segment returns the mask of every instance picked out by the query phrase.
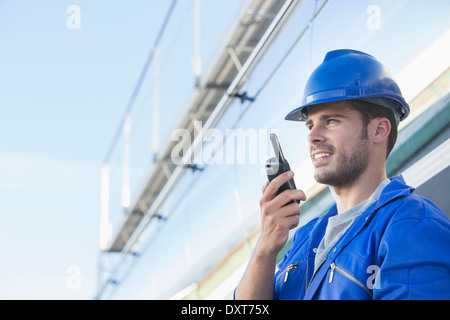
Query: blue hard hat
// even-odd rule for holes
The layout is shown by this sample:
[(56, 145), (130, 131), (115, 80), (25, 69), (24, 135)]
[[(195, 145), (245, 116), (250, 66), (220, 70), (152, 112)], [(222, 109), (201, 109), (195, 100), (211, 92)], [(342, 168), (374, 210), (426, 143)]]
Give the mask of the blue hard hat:
[(398, 121), (404, 120), (408, 115), (410, 110), (409, 106), (403, 97), (395, 79), (391, 72), (382, 64), (372, 56), (363, 52), (349, 49), (342, 49), (328, 52), (323, 62), (313, 72), (309, 78), (305, 87), (302, 105), (291, 112), (285, 117), (286, 120), (301, 121), (306, 121), (308, 107), (321, 103), (353, 99), (357, 99), (369, 101), (391, 109)]

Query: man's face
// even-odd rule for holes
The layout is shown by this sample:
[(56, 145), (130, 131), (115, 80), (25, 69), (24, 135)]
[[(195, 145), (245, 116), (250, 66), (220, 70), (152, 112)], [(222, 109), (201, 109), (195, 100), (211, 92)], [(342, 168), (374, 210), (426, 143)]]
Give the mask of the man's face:
[(363, 127), (363, 123), (359, 112), (350, 108), (346, 101), (325, 103), (315, 106), (310, 109), (306, 123), (307, 128), (310, 130), (308, 137), (312, 162), (315, 169), (315, 178), (317, 182), (336, 187), (345, 187), (351, 185), (367, 169), (369, 161), (369, 142), (367, 136), (367, 129)]

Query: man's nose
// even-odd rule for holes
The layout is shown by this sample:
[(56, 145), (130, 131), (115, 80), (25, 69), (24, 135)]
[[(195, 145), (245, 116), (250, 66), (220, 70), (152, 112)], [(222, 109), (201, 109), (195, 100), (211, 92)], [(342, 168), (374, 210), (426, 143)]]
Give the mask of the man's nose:
[(324, 137), (322, 128), (319, 126), (314, 126), (314, 127), (310, 129), (310, 131), (308, 135), (308, 142), (311, 144), (315, 144), (320, 143), (325, 141), (325, 137)]

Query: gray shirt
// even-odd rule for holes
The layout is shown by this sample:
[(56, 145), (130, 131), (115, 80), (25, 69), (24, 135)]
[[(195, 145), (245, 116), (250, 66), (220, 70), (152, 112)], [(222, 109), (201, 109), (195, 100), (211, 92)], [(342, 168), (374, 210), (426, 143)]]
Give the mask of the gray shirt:
[(344, 212), (329, 218), (325, 234), (317, 249), (315, 259), (315, 273), (320, 266), (321, 266), (325, 259), (328, 252), (345, 232), (358, 218), (367, 208), (377, 201), (383, 189), (391, 182), (387, 179), (382, 181), (372, 194), (367, 200), (352, 208)]

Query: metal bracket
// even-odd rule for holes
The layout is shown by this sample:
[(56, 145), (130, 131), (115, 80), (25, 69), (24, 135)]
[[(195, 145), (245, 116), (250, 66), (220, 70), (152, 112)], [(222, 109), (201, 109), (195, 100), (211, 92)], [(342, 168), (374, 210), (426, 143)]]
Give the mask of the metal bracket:
[(255, 101), (255, 97), (250, 97), (248, 96), (246, 91), (241, 94), (235, 93), (237, 94), (232, 95), (232, 97), (235, 97), (240, 99), (241, 100), (241, 104), (242, 104), (246, 101), (251, 101), (251, 102)]
[(185, 166), (185, 167), (191, 169), (193, 172), (198, 171), (202, 171), (205, 169), (202, 167), (200, 167), (196, 164), (188, 164), (186, 165)]

